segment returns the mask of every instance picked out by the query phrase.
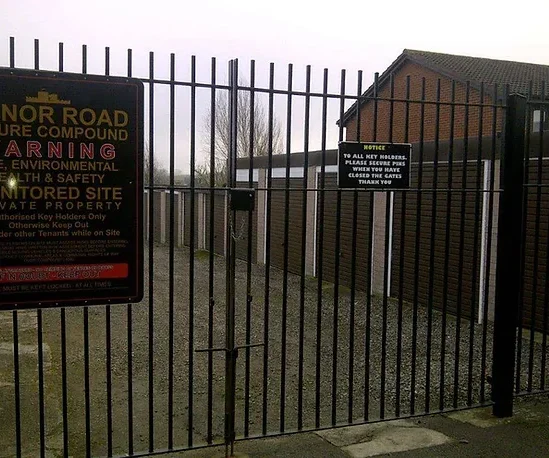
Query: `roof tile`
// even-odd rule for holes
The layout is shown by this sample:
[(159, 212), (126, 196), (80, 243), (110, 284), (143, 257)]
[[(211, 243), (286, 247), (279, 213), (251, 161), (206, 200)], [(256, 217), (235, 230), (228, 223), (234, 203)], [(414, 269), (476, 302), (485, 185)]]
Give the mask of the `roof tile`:
[[(549, 65), (544, 65), (457, 55), (417, 50), (404, 49), (403, 53), (383, 72), (379, 79), (379, 84), (382, 85), (397, 68), (406, 60), (410, 60), (418, 64), (449, 78), (463, 83), (470, 82), (471, 86), (478, 88), (483, 83), (489, 87), (495, 84), (501, 87), (509, 85), (509, 93), (517, 93), (529, 95), (533, 98), (540, 98), (543, 92), (542, 88), (545, 81), (545, 97), (549, 96)], [(344, 123), (353, 116), (356, 110), (356, 101), (346, 112), (343, 117)], [(364, 92), (363, 96), (368, 97), (373, 96), (374, 84)], [(532, 85), (531, 94), (529, 92), (530, 83)]]
[(538, 97), (541, 93), (542, 80), (549, 83), (549, 65), (544, 65), (475, 57), (455, 55), (415, 50), (404, 49), (403, 54), (418, 63), (440, 72), (460, 81), (470, 81), (478, 86), (482, 83), (504, 85), (509, 84), (510, 91), (527, 95), (530, 82), (532, 82), (532, 94)]

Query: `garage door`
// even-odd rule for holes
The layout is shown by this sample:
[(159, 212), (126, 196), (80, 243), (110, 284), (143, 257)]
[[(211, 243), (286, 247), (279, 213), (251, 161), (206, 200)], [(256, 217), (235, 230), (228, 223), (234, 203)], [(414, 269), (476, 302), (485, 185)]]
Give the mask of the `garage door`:
[[(191, 228), (191, 191), (184, 191), (184, 246), (190, 246), (191, 234), (190, 228)], [(194, 226), (194, 246), (196, 250), (198, 243), (198, 200), (198, 193), (195, 192), (194, 197), (194, 218), (193, 222)]]
[[(527, 187), (527, 196), (526, 244), (524, 253), (525, 259), (523, 282), (523, 299), (522, 320), (523, 326), (529, 327), (533, 324), (535, 329), (544, 330), (547, 289), (546, 284), (547, 262), (547, 254), (549, 215), (546, 209), (549, 208), (549, 196), (544, 188)], [(528, 184), (538, 184), (549, 185), (549, 161), (544, 159), (540, 170), (537, 159), (531, 160), (528, 169)], [(536, 223), (538, 215), (540, 220)]]
[[(425, 306), (429, 305), (431, 296), (434, 308), (443, 309), (444, 295), (446, 291), (447, 310), (455, 314), (461, 307), (461, 316), (470, 316), (473, 300), (478, 305), (478, 284), (480, 261), (482, 198), (481, 193), (473, 191), (463, 193), (455, 190), (463, 189), (463, 164), (453, 164), (451, 181), (453, 192), (442, 191), (448, 188), (450, 171), (447, 163), (437, 165), (437, 186), (439, 190), (433, 198), (433, 192), (423, 191), (421, 195), (421, 214), (418, 219), (418, 194), (413, 191), (407, 192), (403, 218), (403, 193), (396, 191), (394, 199), (393, 250), (391, 280), (391, 295), (398, 298), (401, 287), (403, 299), (409, 302), (414, 302), (416, 278), (417, 284), (418, 303)], [(482, 181), (483, 168), (478, 172), (476, 163), (468, 163), (467, 168), (466, 187), (472, 190), (476, 189), (479, 173)], [(432, 189), (435, 177), (435, 170), (432, 164), (424, 164), (422, 189)], [(412, 169), (412, 187), (417, 187), (418, 179), (418, 168), (416, 164)], [(419, 267), (416, 271), (416, 235), (419, 231)], [(448, 269), (445, 268), (446, 236), (448, 228)], [(434, 257), (432, 287), (430, 292), (431, 252)], [(475, 262), (477, 267), (476, 278), (472, 278)], [(447, 201), (450, 197), (450, 214), (447, 210)], [(434, 235), (431, 232), (433, 218), (435, 225)], [(466, 196), (462, 213), (462, 195)], [(433, 204), (436, 198), (436, 209), (433, 214)], [(476, 214), (476, 199), (480, 200)], [(475, 232), (478, 238), (475, 246)], [(404, 227), (404, 234), (400, 233)]]
[(214, 253), (218, 255), (224, 256), (225, 252), (225, 191), (215, 191), (214, 198), (214, 210), (213, 226), (211, 223), (211, 217), (210, 213), (211, 205), (211, 193), (207, 191), (205, 198), (205, 222), (206, 234), (205, 245), (207, 250), (210, 250), (210, 232), (213, 227), (214, 245)]
[[(356, 266), (355, 273), (356, 289), (367, 290), (368, 280), (370, 273), (370, 245), (369, 241), (370, 223), (370, 206), (371, 192), (358, 192), (356, 246), (353, 248), (353, 220), (354, 192), (342, 191), (341, 196), (341, 212), (339, 230), (337, 224), (337, 174), (328, 172), (325, 177), (325, 189), (331, 189), (335, 191), (325, 191), (324, 211), (321, 215), (321, 201), (319, 192), (317, 199), (317, 275), (321, 275), (318, 269), (320, 255), (322, 259), (322, 279), (335, 284), (336, 277), (336, 239), (339, 233), (340, 240), (339, 259), (339, 283), (350, 288), (352, 281), (352, 261), (354, 252)], [(321, 248), (319, 233), (321, 226), (323, 230), (323, 242)]]
[[(302, 225), (303, 185), (303, 179), (299, 178), (290, 178), (289, 183), (291, 189), (298, 189), (289, 192), (288, 246), (288, 271), (295, 274), (300, 274), (302, 262)], [(271, 204), (271, 243), (270, 250), (272, 266), (280, 269), (284, 269), (284, 249), (286, 194), (284, 190), (286, 186), (286, 180), (282, 178), (272, 179)]]

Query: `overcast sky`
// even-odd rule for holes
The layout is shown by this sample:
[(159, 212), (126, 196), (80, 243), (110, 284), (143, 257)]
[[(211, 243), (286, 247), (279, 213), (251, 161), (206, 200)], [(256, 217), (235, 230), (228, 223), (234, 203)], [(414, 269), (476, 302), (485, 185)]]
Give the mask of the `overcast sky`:
[[(340, 69), (348, 70), (347, 93), (355, 92), (357, 69), (364, 70), (364, 89), (370, 84), (376, 71), (381, 72), (406, 48), (538, 63), (549, 65), (548, 0), (531, 0), (526, 2), (463, 0), (456, 2), (436, 2), (427, 0), (371, 2), (366, 0), (330, 1), (279, 0), (274, 2), (255, 0), (144, 1), (136, 0), (96, 0), (92, 2), (49, 0), (0, 0), (2, 23), (0, 30), (0, 67), (9, 65), (8, 46), (10, 36), (16, 37), (17, 67), (32, 67), (33, 39), (40, 38), (41, 68), (56, 70), (58, 42), (65, 42), (66, 71), (81, 71), (81, 44), (88, 44), (89, 73), (104, 73), (104, 46), (111, 47), (111, 73), (124, 75), (126, 70), (126, 50), (131, 47), (134, 51), (134, 74), (141, 77), (148, 76), (148, 51), (155, 51), (157, 77), (167, 78), (169, 74), (169, 52), (177, 55), (177, 79), (188, 80), (190, 54), (196, 54), (198, 81), (208, 82), (210, 75), (210, 57), (217, 56), (220, 82), (225, 78), (227, 59), (240, 58), (242, 75), (246, 77), (249, 59), (257, 60), (258, 84), (266, 87), (269, 62), (276, 64), (276, 86), (282, 88), (287, 86), (287, 63), (294, 63), (295, 88), (303, 89), (305, 65), (313, 65), (313, 89), (321, 90), (323, 68), (330, 68), (330, 92), (339, 92)], [(177, 168), (188, 169), (189, 109), (188, 90), (177, 90)], [(155, 145), (160, 158), (167, 161), (167, 88), (155, 88), (157, 96)], [(302, 150), (302, 101), (295, 97), (292, 127), (292, 151)], [(338, 139), (337, 120), (339, 107), (335, 100), (330, 106), (328, 146), (335, 147)], [(320, 147), (320, 105), (313, 105), (311, 149)], [(198, 94), (197, 119), (199, 131), (209, 100), (207, 90)], [(285, 125), (285, 97), (276, 97), (277, 118)], [(203, 146), (197, 145), (199, 162), (203, 156)]]

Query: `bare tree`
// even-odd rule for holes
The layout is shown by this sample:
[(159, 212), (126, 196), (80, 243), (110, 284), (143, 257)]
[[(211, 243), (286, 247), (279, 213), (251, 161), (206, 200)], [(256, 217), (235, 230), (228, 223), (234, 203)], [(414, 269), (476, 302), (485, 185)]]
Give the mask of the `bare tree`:
[[(168, 170), (159, 162), (157, 157), (155, 155), (153, 163), (153, 169), (154, 185), (165, 185), (169, 184), (170, 179), (170, 175)], [(144, 151), (144, 164), (143, 177), (145, 186), (150, 184), (150, 171), (151, 167), (150, 154), (150, 150), (149, 145), (146, 145)]]
[[(253, 109), (251, 105), (251, 96), (249, 91), (240, 91), (238, 95), (236, 128), (237, 134), (237, 157), (249, 157), (251, 152), (254, 156), (265, 156), (269, 154), (270, 141), (272, 141), (272, 154), (281, 154), (283, 146), (281, 125), (276, 118), (272, 118), (272, 138), (269, 134), (271, 122), (267, 110), (261, 102), (255, 99)], [(214, 129), (214, 161), (215, 169), (214, 178), (215, 186), (222, 186), (226, 183), (227, 165), (230, 149), (230, 140), (229, 133), (230, 123), (228, 94), (225, 93), (216, 97), (215, 113), (212, 117), (211, 108), (204, 118), (204, 151), (207, 156), (203, 163), (196, 167), (195, 176), (199, 185), (209, 185), (211, 175), (210, 171), (211, 163), (211, 139), (212, 121)]]

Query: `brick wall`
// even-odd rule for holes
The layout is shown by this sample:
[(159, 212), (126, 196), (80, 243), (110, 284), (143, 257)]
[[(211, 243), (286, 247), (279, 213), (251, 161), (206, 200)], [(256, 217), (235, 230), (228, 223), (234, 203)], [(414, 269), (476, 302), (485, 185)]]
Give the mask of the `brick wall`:
[[(422, 101), (422, 79), (425, 78), (425, 100), (433, 102), (437, 100), (437, 90), (438, 80), (441, 79), (440, 102), (452, 102), (452, 81), (415, 63), (407, 62), (398, 69), (394, 76), (394, 99), (406, 99), (407, 77), (410, 77), (410, 101)], [(371, 100), (361, 105), (359, 137), (361, 141), (390, 141), (390, 101), (377, 100), (377, 123), (374, 122), (375, 103)], [(422, 122), (422, 104), (409, 102), (408, 138), (406, 138), (406, 102), (393, 102), (392, 142), (420, 142)], [(479, 107), (454, 106), (454, 138), (477, 137), (481, 126)], [(423, 117), (424, 141), (434, 141), (436, 134), (436, 120), (437, 108), (435, 104), (423, 104)], [(439, 111), (439, 140), (446, 140), (450, 138), (452, 105), (441, 105)], [(482, 135), (491, 135), (494, 112), (492, 107), (484, 107), (482, 115)], [(346, 124), (346, 140), (357, 141), (357, 118), (355, 114)], [(455, 82), (455, 103), (466, 103), (466, 84)], [(379, 88), (379, 98), (389, 98), (391, 94), (390, 82), (388, 81)], [(480, 92), (470, 87), (469, 104), (480, 103)], [(485, 93), (493, 94), (493, 88), (486, 85), (485, 90), (484, 104), (491, 104), (493, 99)], [(503, 116), (497, 115), (497, 130), (501, 130)], [(501, 94), (503, 88), (498, 88), (498, 93)], [(467, 124), (468, 132), (464, 129)], [(465, 122), (468, 115), (468, 123)]]

